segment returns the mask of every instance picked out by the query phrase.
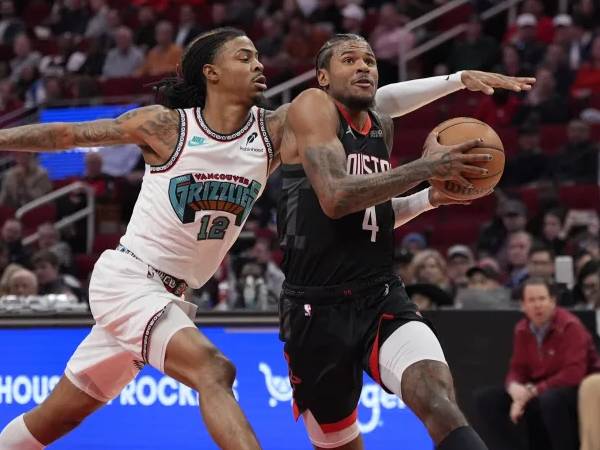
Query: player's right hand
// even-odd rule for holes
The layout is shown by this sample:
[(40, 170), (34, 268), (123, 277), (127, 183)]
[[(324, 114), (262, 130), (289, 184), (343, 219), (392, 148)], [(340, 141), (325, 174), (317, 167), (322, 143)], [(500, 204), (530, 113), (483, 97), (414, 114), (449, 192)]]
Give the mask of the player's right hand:
[(486, 154), (465, 154), (464, 152), (481, 145), (482, 139), (473, 139), (457, 145), (448, 146), (440, 144), (438, 140), (438, 131), (432, 131), (428, 136), (425, 142), (423, 154), (421, 158), (430, 165), (431, 173), (430, 179), (437, 180), (451, 180), (467, 188), (473, 188), (472, 184), (464, 176), (483, 176), (487, 174), (489, 170), (472, 164), (487, 162), (491, 160), (493, 156)]

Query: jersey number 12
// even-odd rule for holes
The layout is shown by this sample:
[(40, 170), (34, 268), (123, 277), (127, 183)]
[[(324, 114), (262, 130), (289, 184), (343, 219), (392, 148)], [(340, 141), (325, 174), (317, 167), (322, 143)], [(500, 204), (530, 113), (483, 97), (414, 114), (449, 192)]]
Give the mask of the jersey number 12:
[(215, 239), (219, 240), (223, 239), (226, 231), (230, 223), (230, 221), (227, 217), (223, 216), (219, 216), (215, 217), (212, 221), (212, 225), (208, 227), (212, 217), (211, 215), (205, 215), (200, 219), (201, 225), (200, 230), (198, 234), (197, 240), (211, 240)]
[(377, 225), (376, 207), (373, 206), (366, 209), (363, 220), (362, 229), (371, 232), (371, 242), (376, 242), (377, 232), (379, 231), (379, 227)]

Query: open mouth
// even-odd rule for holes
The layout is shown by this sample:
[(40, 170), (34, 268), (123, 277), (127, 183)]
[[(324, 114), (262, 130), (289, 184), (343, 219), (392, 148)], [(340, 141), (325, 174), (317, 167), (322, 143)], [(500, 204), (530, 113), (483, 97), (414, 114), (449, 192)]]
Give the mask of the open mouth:
[(261, 75), (253, 79), (254, 84), (263, 90), (266, 90), (267, 88), (266, 81), (267, 81), (265, 76), (263, 75)]
[(364, 78), (357, 80), (352, 83), (353, 84), (363, 88), (369, 88), (374, 86), (374, 85), (373, 81), (367, 78)]

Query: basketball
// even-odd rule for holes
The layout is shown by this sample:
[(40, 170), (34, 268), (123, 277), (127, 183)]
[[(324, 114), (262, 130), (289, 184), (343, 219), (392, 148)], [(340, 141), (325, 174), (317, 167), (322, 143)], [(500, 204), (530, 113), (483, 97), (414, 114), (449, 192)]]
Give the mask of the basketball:
[(468, 189), (452, 181), (430, 180), (431, 185), (449, 197), (456, 200), (466, 200), (478, 198), (495, 187), (503, 174), (505, 163), (505, 157), (503, 145), (497, 133), (487, 124), (474, 118), (458, 117), (446, 121), (440, 124), (434, 129), (439, 132), (438, 141), (443, 145), (456, 145), (472, 139), (483, 138), (483, 143), (479, 146), (471, 149), (464, 153), (476, 153), (480, 154), (487, 153), (492, 155), (492, 160), (473, 164), (486, 168), (489, 172), (484, 176), (470, 176), (466, 178), (473, 184), (473, 188)]

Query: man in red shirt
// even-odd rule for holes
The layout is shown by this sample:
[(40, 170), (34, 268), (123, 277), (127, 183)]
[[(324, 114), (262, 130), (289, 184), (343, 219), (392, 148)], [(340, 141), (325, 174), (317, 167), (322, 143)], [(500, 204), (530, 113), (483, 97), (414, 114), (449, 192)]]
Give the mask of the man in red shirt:
[(563, 308), (557, 307), (553, 288), (545, 279), (531, 278), (524, 283), (521, 297), (522, 309), (526, 317), (517, 323), (514, 334), (513, 353), (504, 388), (489, 388), (478, 394), (479, 411), (484, 422), (491, 441), (498, 444), (489, 448), (516, 450), (525, 440), (529, 441), (529, 449), (560, 450), (578, 450), (577, 405), (577, 387), (588, 373), (600, 371), (600, 360), (590, 334), (578, 318)]

